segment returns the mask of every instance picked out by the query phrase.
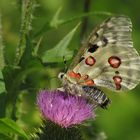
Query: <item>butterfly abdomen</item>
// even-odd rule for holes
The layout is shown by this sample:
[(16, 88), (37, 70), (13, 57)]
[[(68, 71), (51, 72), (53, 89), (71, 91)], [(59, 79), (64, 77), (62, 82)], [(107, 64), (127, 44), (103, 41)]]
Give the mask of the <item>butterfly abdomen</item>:
[(93, 87), (85, 86), (84, 85), (83, 89), (86, 93), (87, 94), (88, 94), (91, 100), (93, 100), (99, 105), (103, 108), (107, 108), (107, 105), (112, 102), (110, 100), (101, 90), (94, 86)]

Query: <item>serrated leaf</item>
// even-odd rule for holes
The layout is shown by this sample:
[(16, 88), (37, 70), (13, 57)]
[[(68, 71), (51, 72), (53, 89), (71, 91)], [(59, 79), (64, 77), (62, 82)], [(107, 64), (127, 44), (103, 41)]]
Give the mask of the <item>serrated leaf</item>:
[(5, 90), (5, 84), (3, 80), (3, 77), (1, 69), (0, 71), (0, 94), (4, 92)]
[(0, 120), (0, 133), (7, 135), (9, 133), (16, 134), (28, 140), (29, 139), (25, 132), (16, 124), (17, 123), (12, 120), (7, 118), (3, 118), (1, 119)]
[(50, 63), (59, 62), (63, 62), (63, 58), (64, 56), (66, 60), (67, 60), (71, 59), (73, 55), (73, 51), (71, 51), (67, 48), (71, 40), (74, 35), (74, 34), (77, 29), (79, 25), (79, 24), (66, 35), (54, 48), (46, 51), (42, 57), (43, 62), (52, 62)]

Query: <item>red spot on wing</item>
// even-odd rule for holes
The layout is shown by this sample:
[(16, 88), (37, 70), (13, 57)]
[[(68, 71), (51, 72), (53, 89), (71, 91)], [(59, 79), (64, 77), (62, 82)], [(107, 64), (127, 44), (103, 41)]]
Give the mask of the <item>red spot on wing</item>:
[(94, 57), (90, 56), (86, 58), (85, 63), (90, 66), (93, 66), (94, 65), (96, 61)]
[(89, 80), (85, 82), (87, 84), (85, 85), (92, 86), (94, 85), (94, 81), (93, 80)]
[(119, 57), (115, 56), (111, 56), (108, 60), (108, 64), (109, 63), (111, 67), (116, 68), (118, 68), (119, 67), (121, 63), (121, 59)]
[(120, 90), (121, 89), (121, 85), (122, 79), (120, 76), (114, 76), (113, 79), (115, 83), (116, 87), (116, 90)]
[(71, 72), (68, 72), (69, 77), (74, 78), (80, 79), (81, 78), (81, 74), (80, 73), (76, 73), (73, 71), (69, 71)]
[(81, 85), (92, 86), (94, 85), (94, 81), (92, 80), (87, 80), (86, 82), (82, 83), (80, 83)]
[(121, 88), (121, 84), (116, 84), (116, 90), (120, 90)]

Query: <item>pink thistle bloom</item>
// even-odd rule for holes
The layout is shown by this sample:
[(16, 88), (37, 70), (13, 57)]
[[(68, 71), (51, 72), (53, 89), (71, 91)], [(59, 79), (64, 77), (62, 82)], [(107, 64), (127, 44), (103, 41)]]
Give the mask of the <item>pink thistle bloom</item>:
[(67, 93), (60, 91), (57, 90), (53, 91), (46, 90), (42, 90), (39, 95), (37, 99), (37, 102), (40, 109), (45, 119), (48, 119), (57, 124), (61, 126), (66, 128), (77, 124), (81, 124), (84, 121), (91, 118), (95, 118), (94, 107), (95, 109), (94, 105), (88, 103), (86, 99), (84, 97), (80, 97), (72, 95), (68, 95)]

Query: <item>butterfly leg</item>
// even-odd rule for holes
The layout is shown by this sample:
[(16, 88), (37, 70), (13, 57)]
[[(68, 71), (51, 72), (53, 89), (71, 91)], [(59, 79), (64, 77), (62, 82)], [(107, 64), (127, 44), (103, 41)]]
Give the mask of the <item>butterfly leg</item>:
[(63, 92), (66, 90), (62, 87), (58, 88), (56, 89)]

